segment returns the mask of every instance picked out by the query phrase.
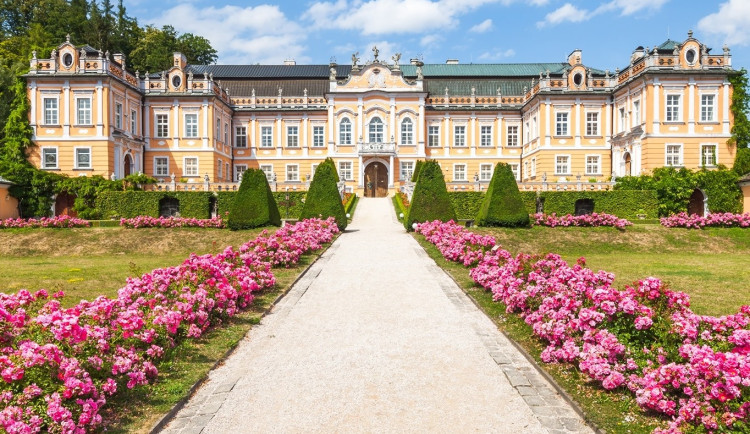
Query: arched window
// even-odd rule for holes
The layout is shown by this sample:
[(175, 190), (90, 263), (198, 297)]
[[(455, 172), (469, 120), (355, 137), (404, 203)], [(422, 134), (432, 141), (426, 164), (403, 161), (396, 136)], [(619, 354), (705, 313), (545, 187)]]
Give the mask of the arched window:
[(339, 141), (341, 145), (351, 145), (352, 141), (352, 126), (351, 121), (347, 118), (345, 118), (340, 121), (339, 132), (340, 137)]
[(383, 136), (384, 126), (382, 121), (379, 117), (375, 117), (370, 120), (369, 126), (369, 143), (383, 143)]
[(413, 142), (413, 121), (409, 118), (405, 118), (401, 124), (401, 145), (411, 145)]

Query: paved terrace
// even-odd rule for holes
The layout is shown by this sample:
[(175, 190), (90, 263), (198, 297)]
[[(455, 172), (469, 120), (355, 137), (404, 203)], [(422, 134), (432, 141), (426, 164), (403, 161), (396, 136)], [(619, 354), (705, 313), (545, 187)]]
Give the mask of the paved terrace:
[(465, 432), (550, 433), (593, 432), (570, 406), (497, 329), (492, 323), (430, 258), (396, 220), (390, 199), (361, 199), (353, 223), (257, 327), (253, 328), (225, 364), (210, 373), (210, 378), (163, 431), (170, 433), (286, 432)]

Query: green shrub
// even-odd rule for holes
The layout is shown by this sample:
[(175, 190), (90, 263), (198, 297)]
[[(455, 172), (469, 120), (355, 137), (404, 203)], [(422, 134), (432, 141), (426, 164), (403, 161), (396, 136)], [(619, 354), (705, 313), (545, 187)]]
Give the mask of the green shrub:
[(358, 197), (355, 192), (354, 194), (350, 194), (347, 201), (344, 205), (344, 209), (346, 214), (354, 215), (353, 214), (354, 210), (358, 201)]
[(227, 226), (232, 230), (250, 229), (271, 224), (277, 226), (281, 226), (281, 220), (276, 202), (270, 190), (265, 173), (258, 169), (249, 169), (244, 172), (241, 184), (235, 195), (228, 217)]
[[(659, 203), (655, 191), (645, 190), (615, 190), (613, 191), (556, 191), (540, 192), (539, 196), (543, 203), (543, 212), (547, 214), (555, 213), (559, 215), (574, 214), (576, 201), (583, 199), (591, 199), (594, 203), (594, 212), (599, 213), (605, 213), (628, 219), (636, 219), (638, 214), (645, 214), (649, 217), (654, 218), (658, 216)], [(535, 194), (531, 191), (531, 197), (535, 198)]]
[(423, 162), (423, 160), (417, 160), (415, 164), (411, 179), (409, 180), (412, 182), (416, 182), (418, 178)]
[(404, 220), (398, 215), (403, 214), (405, 218), (408, 214), (408, 210), (403, 201), (403, 193), (397, 192), (392, 198), (392, 200), (396, 214), (399, 220)]
[(300, 217), (301, 219), (314, 218), (323, 218), (334, 217), (340, 230), (346, 229), (347, 221), (344, 209), (337, 185), (337, 181), (338, 176), (333, 161), (329, 158), (319, 165), (311, 182)]
[(737, 175), (742, 176), (746, 174), (750, 173), (750, 148), (745, 147), (737, 148), (737, 151), (734, 162), (733, 169), (732, 169)]
[(476, 225), (482, 226), (520, 227), (529, 226), (529, 214), (520, 195), (516, 181), (510, 166), (504, 163), (497, 163), (482, 205), (476, 217)]
[(407, 231), (413, 230), (412, 225), (416, 222), (423, 222), (436, 220), (447, 221), (456, 219), (456, 215), (449, 197), (441, 168), (437, 162), (433, 160), (429, 160), (424, 162), (421, 166), (419, 174), (413, 195), (411, 204), (405, 218), (404, 224)]
[(164, 198), (176, 198), (180, 203), (179, 211), (180, 217), (206, 219), (211, 217), (210, 200), (213, 194), (209, 192), (190, 191), (186, 192), (158, 191), (104, 191), (99, 194), (96, 200), (96, 206), (101, 217), (105, 219), (115, 217), (131, 218), (138, 216), (144, 216), (159, 217), (159, 203)]
[(449, 192), (448, 194), (458, 219), (465, 220), (471, 220), (475, 219), (480, 208), (485, 195), (483, 192), (469, 191), (457, 191), (455, 192)]

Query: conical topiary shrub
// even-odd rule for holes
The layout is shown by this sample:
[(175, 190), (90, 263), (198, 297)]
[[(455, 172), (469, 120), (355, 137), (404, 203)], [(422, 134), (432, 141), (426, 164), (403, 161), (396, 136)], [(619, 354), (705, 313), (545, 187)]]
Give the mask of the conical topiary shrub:
[(415, 223), (438, 220), (444, 221), (455, 220), (456, 215), (448, 194), (441, 168), (436, 161), (429, 160), (424, 162), (421, 166), (417, 180), (408, 214), (404, 220), (405, 228), (409, 231), (413, 230), (412, 225)]
[(529, 215), (521, 198), (516, 181), (510, 166), (504, 163), (497, 163), (482, 205), (476, 218), (476, 225), (483, 226), (520, 227), (529, 226)]
[(415, 164), (411, 179), (409, 180), (412, 182), (416, 182), (418, 178), (423, 162), (423, 160), (417, 160)]
[(268, 225), (281, 226), (280, 214), (275, 200), (270, 189), (265, 173), (258, 169), (249, 169), (243, 173), (241, 185), (230, 208), (227, 225), (232, 230), (248, 229)]
[(335, 218), (338, 227), (341, 231), (347, 227), (347, 220), (343, 204), (338, 190), (337, 183), (338, 177), (334, 163), (331, 159), (327, 159), (318, 166), (316, 170), (308, 191), (300, 217), (301, 219), (314, 218), (320, 218), (325, 219), (332, 216)]

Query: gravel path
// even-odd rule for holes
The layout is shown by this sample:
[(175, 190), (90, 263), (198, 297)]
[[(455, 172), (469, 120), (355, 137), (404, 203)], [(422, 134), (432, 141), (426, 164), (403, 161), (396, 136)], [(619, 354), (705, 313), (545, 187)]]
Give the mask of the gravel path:
[(390, 199), (361, 199), (353, 223), (297, 284), (247, 336), (226, 363), (210, 373), (210, 378), (163, 431), (171, 433), (283, 432), (470, 432), (545, 433), (592, 432), (555, 390), (435, 264), (396, 220)]

